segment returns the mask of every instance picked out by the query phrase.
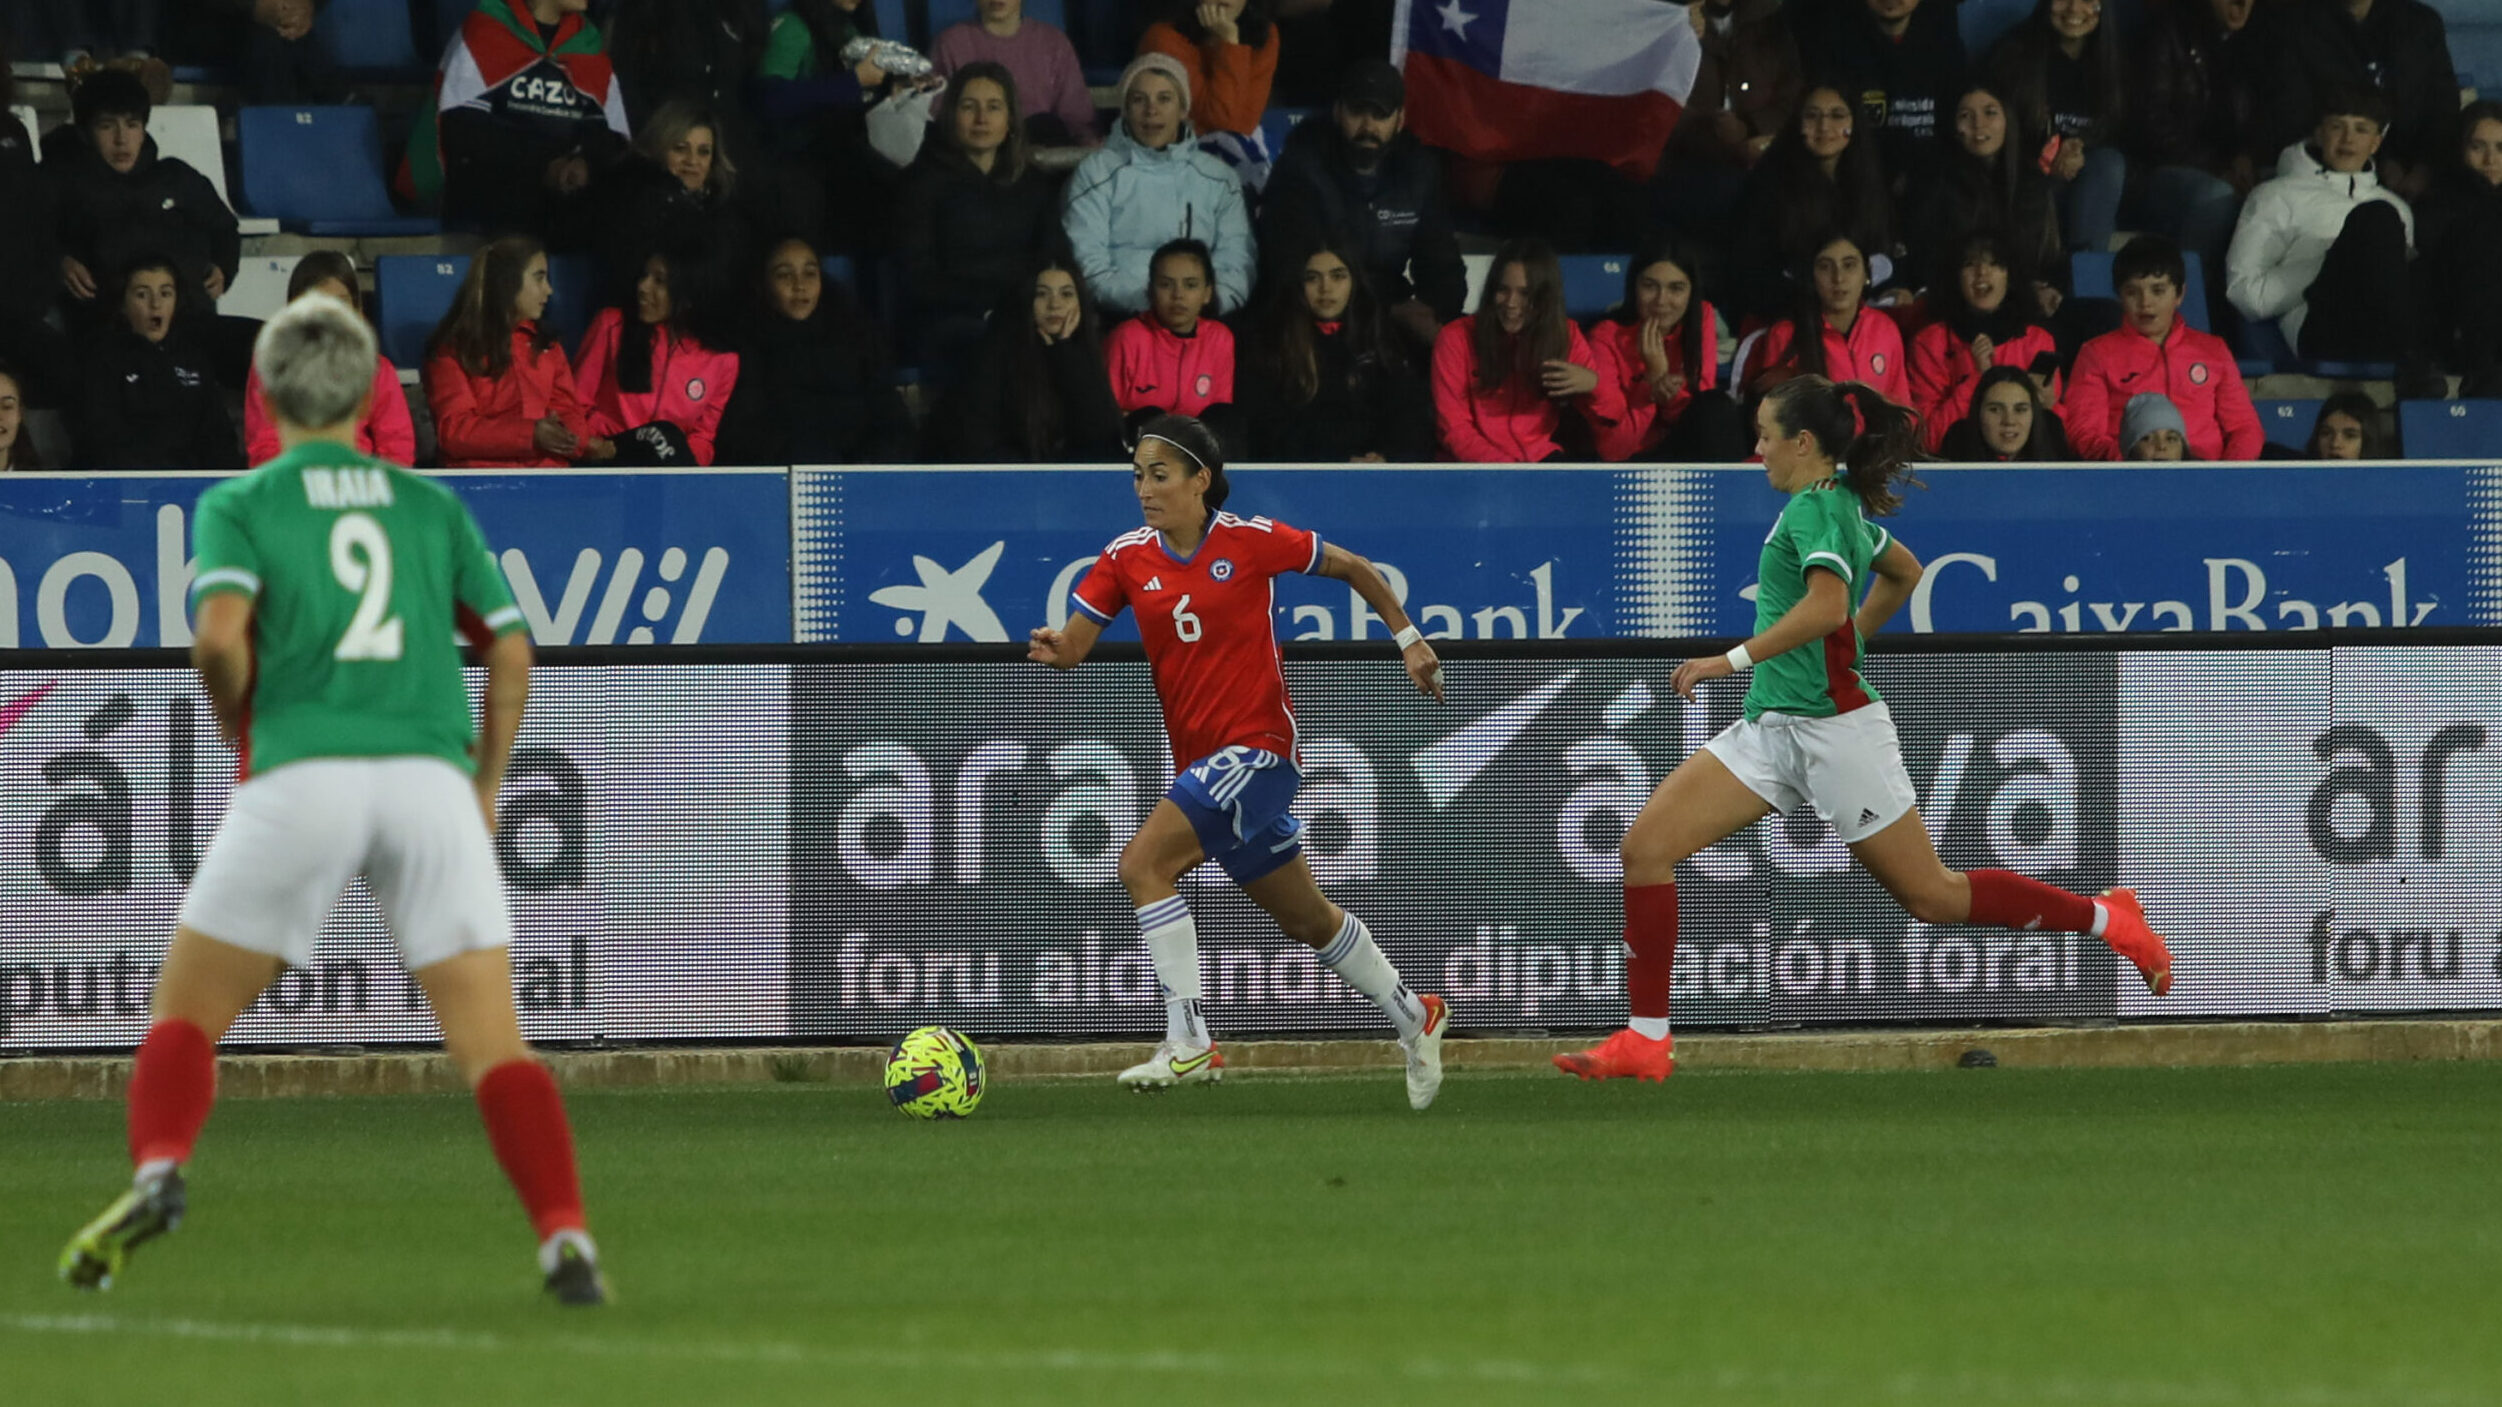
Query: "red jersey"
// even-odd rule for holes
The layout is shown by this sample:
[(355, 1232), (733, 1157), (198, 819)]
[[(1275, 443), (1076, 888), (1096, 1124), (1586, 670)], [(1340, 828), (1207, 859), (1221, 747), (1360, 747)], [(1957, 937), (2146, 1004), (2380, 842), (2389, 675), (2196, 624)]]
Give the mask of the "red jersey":
[(1318, 572), (1324, 549), (1319, 535), (1260, 517), (1244, 518), (1220, 511), (1198, 549), (1187, 558), (1174, 557), (1155, 528), (1143, 526), (1111, 541), (1072, 593), (1075, 606), (1107, 626), (1125, 607), (1135, 611), (1178, 770), (1234, 745), (1295, 757), (1296, 728), (1273, 623), (1273, 577), (1293, 572)]

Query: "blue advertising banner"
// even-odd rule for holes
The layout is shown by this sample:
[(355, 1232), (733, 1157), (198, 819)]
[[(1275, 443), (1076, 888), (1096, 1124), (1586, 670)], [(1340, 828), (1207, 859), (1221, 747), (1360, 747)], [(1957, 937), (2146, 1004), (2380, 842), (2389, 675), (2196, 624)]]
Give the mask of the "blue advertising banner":
[[(2278, 464), (2243, 466), (1925, 467), (1893, 525), (1929, 571), (1896, 628), (1948, 632), (2209, 630), (2502, 624), (2502, 466)], [(1757, 554), (1781, 506), (1760, 468), (1436, 468), (1248, 468), (1235, 475), (1228, 509), (1309, 527), (1383, 565), (1426, 634), (1460, 639), (1749, 635)], [(1067, 617), (1067, 594), (1106, 541), (1140, 521), (1126, 471), (1106, 469), (796, 469), (793, 491), (800, 640), (1006, 640)], [(1343, 584), (1290, 577), (1278, 582), (1278, 629), (1286, 639), (1383, 639), (1388, 634)]]
[[(699, 471), (654, 470), (609, 472), (451, 471), (438, 476), (472, 507), (540, 644), (787, 643), (792, 636), (789, 475), (783, 470)], [(218, 480), (202, 474), (0, 474), (0, 647), (183, 646), (190, 642), (184, 598), (190, 581), (189, 517), (200, 496)]]

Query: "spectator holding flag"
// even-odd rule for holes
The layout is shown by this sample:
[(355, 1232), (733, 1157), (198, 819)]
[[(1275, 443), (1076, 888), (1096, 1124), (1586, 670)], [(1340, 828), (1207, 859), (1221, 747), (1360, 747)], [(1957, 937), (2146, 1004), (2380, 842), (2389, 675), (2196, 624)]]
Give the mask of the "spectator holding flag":
[[(442, 202), (447, 222), (491, 232), (529, 232), (560, 248), (579, 247), (587, 238), (592, 178), (625, 153), (631, 136), (624, 101), (599, 30), (584, 17), (590, 0), (480, 0), (444, 54), (437, 85), (435, 121), (421, 122), (412, 141), (411, 168), (422, 184), (439, 159)], [(422, 150), (431, 137), (438, 151)]]

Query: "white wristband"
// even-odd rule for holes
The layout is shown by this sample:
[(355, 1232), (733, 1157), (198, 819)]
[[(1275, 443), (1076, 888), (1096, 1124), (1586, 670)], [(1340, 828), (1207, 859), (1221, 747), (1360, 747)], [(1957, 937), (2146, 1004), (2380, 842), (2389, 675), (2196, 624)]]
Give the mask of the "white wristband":
[(1402, 651), (1421, 642), (1423, 638), (1419, 629), (1413, 624), (1397, 632), (1393, 641)]
[(1734, 672), (1744, 672), (1751, 668), (1754, 661), (1743, 642), (1736, 647), (1728, 651), (1724, 657)]

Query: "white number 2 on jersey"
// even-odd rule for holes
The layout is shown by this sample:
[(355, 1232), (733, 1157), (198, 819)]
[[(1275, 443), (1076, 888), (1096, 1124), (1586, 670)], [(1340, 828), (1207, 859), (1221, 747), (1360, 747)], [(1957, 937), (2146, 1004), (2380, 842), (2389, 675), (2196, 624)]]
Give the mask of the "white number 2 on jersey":
[(340, 660), (399, 660), (403, 652), (403, 623), (398, 617), (385, 618), (392, 591), (392, 558), (389, 540), (378, 522), (368, 513), (350, 512), (337, 519), (330, 537), (330, 558), (335, 576), (345, 589), (361, 594), (356, 611), (333, 653)]
[(1174, 607), (1172, 617), (1178, 639), (1185, 643), (1193, 643), (1199, 640), (1203, 633), (1201, 620), (1188, 610), (1192, 597), (1185, 593)]

